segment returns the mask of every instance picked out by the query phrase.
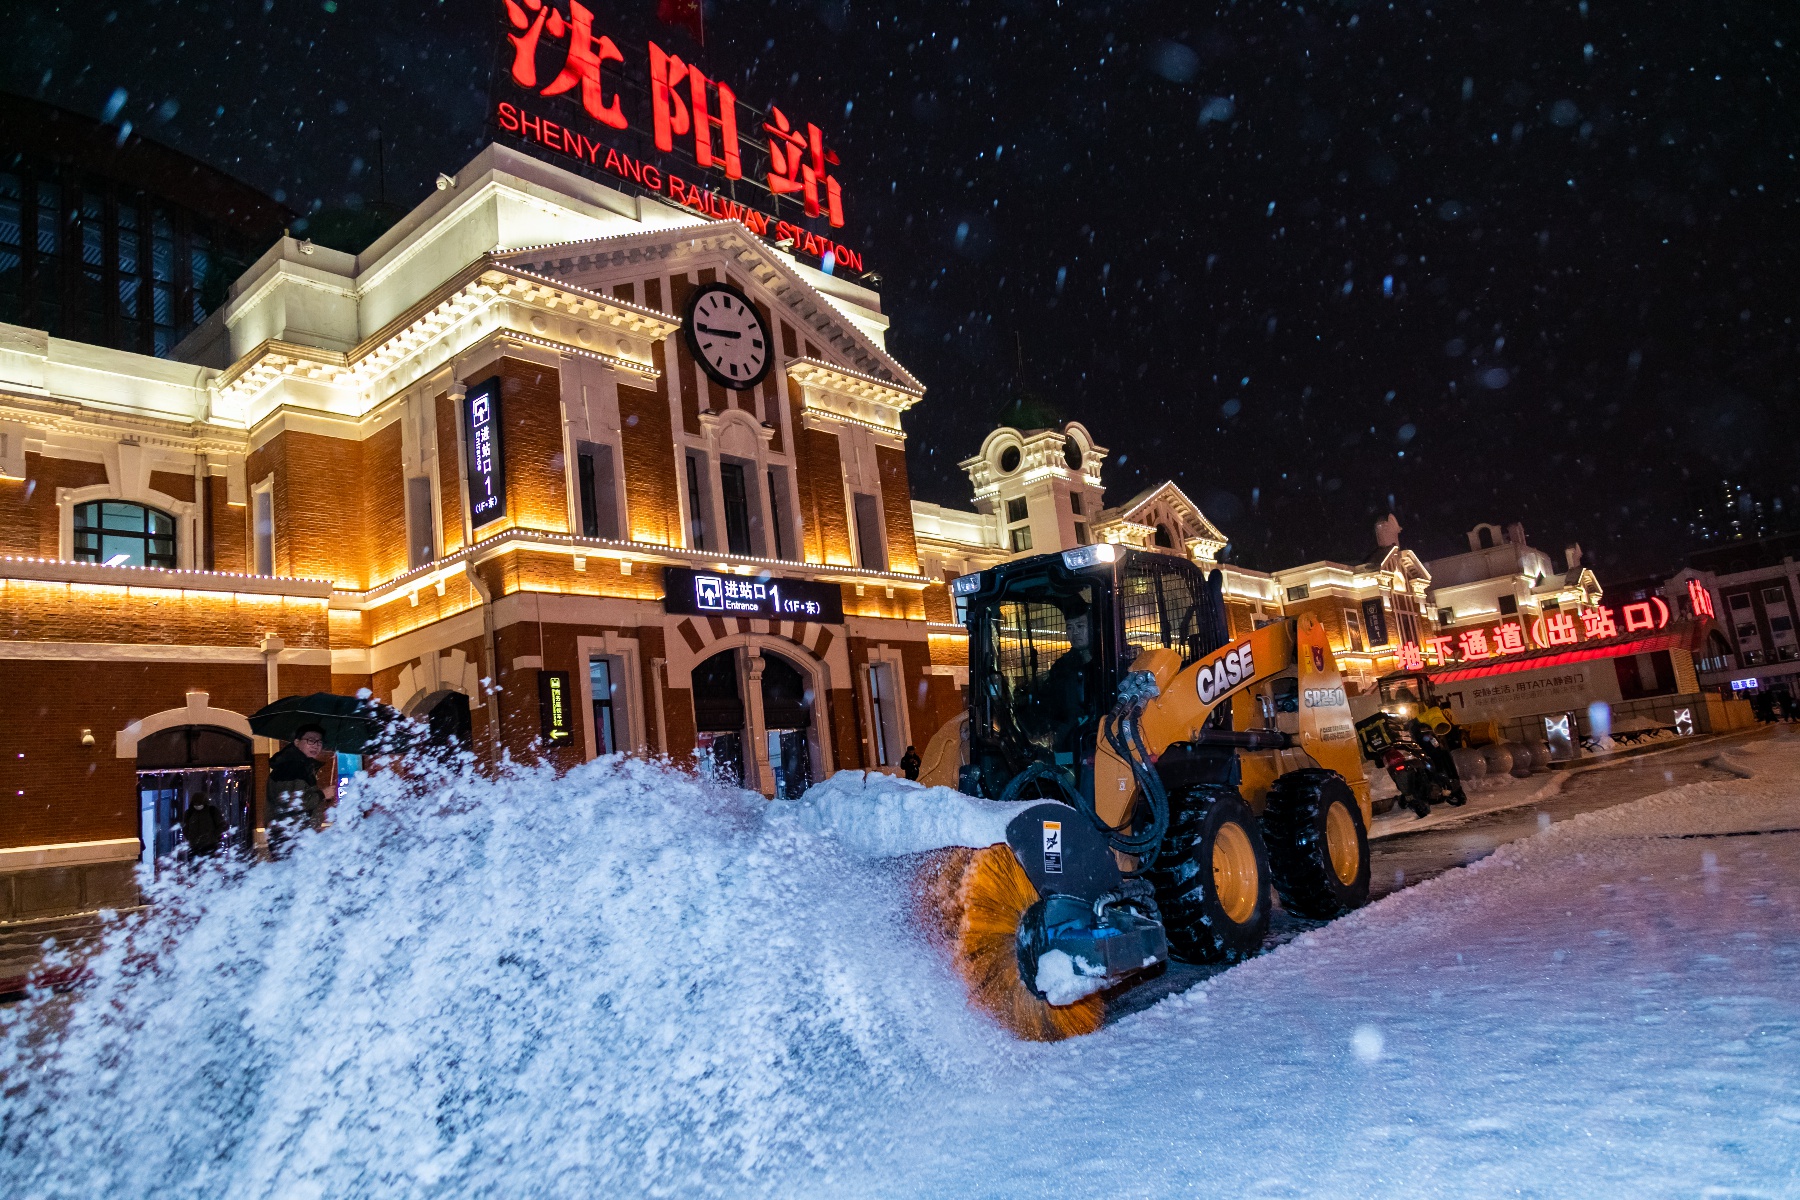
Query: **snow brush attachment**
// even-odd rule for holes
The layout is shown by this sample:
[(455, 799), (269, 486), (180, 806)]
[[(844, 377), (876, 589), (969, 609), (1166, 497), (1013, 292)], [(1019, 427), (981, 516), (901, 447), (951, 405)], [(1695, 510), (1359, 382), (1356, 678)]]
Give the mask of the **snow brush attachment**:
[(954, 847), (925, 854), (915, 877), (915, 901), (920, 919), (968, 987), (971, 1002), (1021, 1039), (1050, 1042), (1095, 1031), (1105, 1015), (1101, 991), (1167, 960), (1167, 941), (1147, 886), (1123, 879), (1105, 841), (1073, 808), (1046, 801), (1021, 812), (1007, 825), (1007, 843), (980, 848)]

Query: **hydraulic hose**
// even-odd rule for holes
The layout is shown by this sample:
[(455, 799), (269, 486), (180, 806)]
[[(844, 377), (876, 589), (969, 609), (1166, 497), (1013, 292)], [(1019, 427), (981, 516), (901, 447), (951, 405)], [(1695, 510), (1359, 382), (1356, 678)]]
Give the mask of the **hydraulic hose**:
[(1061, 793), (1061, 798), (1082, 813), (1117, 852), (1139, 859), (1139, 868), (1129, 875), (1141, 874), (1155, 863), (1168, 827), (1170, 815), (1167, 791), (1150, 761), (1138, 724), (1144, 705), (1160, 693), (1153, 675), (1146, 672), (1130, 672), (1121, 685), (1114, 709), (1102, 721), (1102, 734), (1114, 751), (1129, 767), (1150, 808), (1150, 822), (1137, 833), (1130, 832), (1132, 818), (1130, 814), (1116, 827), (1105, 820), (1068, 770), (1039, 760), (1031, 763), (1008, 783), (999, 798), (1003, 803), (1016, 801), (1027, 786), (1042, 781)]
[(1153, 674), (1134, 670), (1121, 683), (1114, 709), (1102, 722), (1102, 734), (1116, 755), (1127, 764), (1150, 809), (1150, 821), (1140, 832), (1130, 834), (1131, 814), (1118, 826), (1108, 825), (1085, 796), (1078, 795), (1078, 807), (1107, 838), (1113, 849), (1139, 859), (1137, 874), (1149, 869), (1156, 861), (1169, 824), (1170, 812), (1167, 791), (1155, 770), (1142, 737), (1139, 720), (1146, 704), (1161, 693)]

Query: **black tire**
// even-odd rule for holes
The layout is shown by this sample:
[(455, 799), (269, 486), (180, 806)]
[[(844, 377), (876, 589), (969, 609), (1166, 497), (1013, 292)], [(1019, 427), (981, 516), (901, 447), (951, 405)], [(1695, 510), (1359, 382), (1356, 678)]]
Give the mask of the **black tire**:
[(1272, 899), (1268, 858), (1257, 820), (1234, 786), (1194, 785), (1171, 796), (1170, 825), (1154, 867), (1148, 872), (1174, 958), (1188, 962), (1237, 962), (1258, 952), (1267, 933)]
[(1370, 862), (1366, 827), (1353, 791), (1337, 772), (1303, 768), (1280, 777), (1270, 789), (1262, 821), (1274, 887), (1288, 912), (1314, 919), (1331, 919), (1368, 903)]

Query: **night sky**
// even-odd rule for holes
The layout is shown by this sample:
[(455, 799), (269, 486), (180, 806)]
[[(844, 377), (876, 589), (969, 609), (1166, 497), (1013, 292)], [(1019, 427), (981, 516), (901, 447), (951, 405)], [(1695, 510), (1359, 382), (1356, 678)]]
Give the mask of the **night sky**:
[[(1800, 502), (1796, 402), (1797, 209), (1796, 15), (1775, 3), (1250, 3), (1208, 7), (1161, 3), (784, 4), (723, 0), (708, 7), (707, 65), (752, 104), (775, 102), (822, 125), (841, 155), (849, 233), (882, 278), (893, 351), (930, 389), (908, 421), (916, 496), (966, 506), (967, 479), (956, 469), (1022, 386), (1110, 446), (1109, 502), (1173, 476), (1234, 540), (1234, 559), (1260, 569), (1366, 553), (1372, 521), (1391, 507), (1426, 556), (1452, 552), (1474, 522), (1521, 520), (1542, 549), (1582, 542), (1604, 580), (1677, 565), (1693, 488), (1723, 477), (1748, 483), (1790, 513)], [(437, 172), (459, 169), (483, 144), (501, 0), (266, 0), (100, 4), (8, 1), (0, 56), (9, 89), (121, 123), (232, 172), (302, 211), (421, 199)], [(654, 0), (593, 7), (629, 56), (650, 36), (683, 53), (692, 44), (652, 20)]]

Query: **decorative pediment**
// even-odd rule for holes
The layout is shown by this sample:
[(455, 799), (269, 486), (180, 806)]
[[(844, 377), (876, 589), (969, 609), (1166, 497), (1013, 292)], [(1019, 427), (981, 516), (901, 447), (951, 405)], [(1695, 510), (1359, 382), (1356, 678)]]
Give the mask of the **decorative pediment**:
[(567, 243), (522, 248), (496, 257), (547, 277), (577, 280), (590, 276), (613, 275), (652, 262), (665, 272), (690, 260), (725, 261), (826, 355), (848, 374), (890, 386), (917, 399), (925, 388), (864, 330), (850, 309), (805, 279), (788, 260), (737, 220), (721, 220)]
[[(1095, 524), (1095, 533), (1102, 539), (1153, 548), (1184, 550), (1197, 561), (1211, 563), (1230, 541), (1173, 481), (1167, 481), (1140, 494), (1123, 506), (1103, 511)], [(1164, 546), (1161, 539), (1164, 534), (1172, 545)]]

